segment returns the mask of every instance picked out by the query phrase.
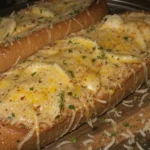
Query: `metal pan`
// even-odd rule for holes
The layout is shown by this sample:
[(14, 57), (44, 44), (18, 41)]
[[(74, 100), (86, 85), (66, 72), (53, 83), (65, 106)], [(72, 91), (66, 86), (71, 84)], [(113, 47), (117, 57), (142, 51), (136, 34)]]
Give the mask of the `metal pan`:
[(109, 13), (111, 14), (118, 13), (122, 13), (126, 11), (138, 11), (142, 10), (146, 11), (150, 11), (150, 1), (148, 0), (141, 0), (143, 1), (139, 0), (107, 0), (107, 1), (109, 8)]

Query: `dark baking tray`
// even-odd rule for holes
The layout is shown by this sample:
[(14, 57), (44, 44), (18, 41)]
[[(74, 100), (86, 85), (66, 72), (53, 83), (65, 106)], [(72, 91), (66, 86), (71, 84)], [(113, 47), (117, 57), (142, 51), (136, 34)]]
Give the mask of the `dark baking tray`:
[[(109, 8), (109, 13), (111, 14), (118, 13), (122, 13), (126, 11), (137, 11), (141, 10), (150, 11), (150, 0), (107, 0), (107, 1)], [(0, 9), (0, 16), (4, 16), (10, 14), (11, 12), (15, 10), (16, 11), (27, 6), (28, 5), (32, 4), (32, 3), (37, 0), (31, 0), (27, 3), (21, 3), (17, 5), (9, 6), (9, 7), (4, 9)]]
[(150, 11), (150, 0), (107, 0), (107, 1), (109, 8), (109, 13), (111, 14), (118, 13), (122, 13), (126, 11), (138, 11), (142, 10), (146, 11)]

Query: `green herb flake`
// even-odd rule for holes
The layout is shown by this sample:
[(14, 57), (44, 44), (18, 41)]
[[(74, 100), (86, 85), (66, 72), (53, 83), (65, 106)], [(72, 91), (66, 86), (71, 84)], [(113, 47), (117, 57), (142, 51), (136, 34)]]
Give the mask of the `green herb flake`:
[(82, 59), (86, 59), (87, 56), (82, 56)]
[(42, 11), (44, 10), (40, 9), (40, 13), (44, 12)]
[(15, 117), (15, 115), (16, 114), (12, 113), (12, 117)]
[(73, 52), (72, 49), (69, 49), (68, 52), (71, 53)]
[(115, 67), (119, 67), (119, 65), (118, 64), (114, 64)]
[(32, 87), (30, 87), (29, 90), (32, 91), (35, 89)]
[(116, 136), (116, 132), (112, 132), (111, 135), (111, 137)]
[(92, 62), (95, 62), (97, 60), (94, 58), (93, 57)]
[(67, 65), (67, 64), (66, 60), (63, 60), (63, 64), (66, 65)]
[(73, 78), (74, 76), (73, 71), (72, 70), (68, 70), (68, 72)]
[(124, 124), (124, 127), (128, 127), (129, 125), (130, 124), (126, 122), (122, 123)]
[(18, 75), (13, 76), (16, 78), (17, 78), (20, 76)]
[(72, 137), (71, 141), (72, 143), (76, 143), (77, 142), (77, 138), (76, 137)]
[(8, 37), (10, 33), (7, 33), (5, 37)]
[(64, 91), (60, 92), (62, 93), (59, 93), (60, 100), (59, 101), (60, 104), (59, 105), (60, 109), (64, 108)]
[(125, 36), (127, 37), (124, 37), (124, 40), (129, 40), (129, 37)]
[(69, 109), (75, 110), (75, 106), (73, 105), (69, 105)]
[(72, 44), (72, 41), (70, 40), (69, 39), (68, 44)]
[(92, 50), (96, 50), (96, 47), (93, 47)]
[(30, 75), (33, 77), (36, 75), (36, 72), (35, 72)]
[(90, 28), (88, 28), (87, 32), (89, 33), (95, 29), (92, 25)]
[(60, 117), (60, 115), (58, 115), (54, 118), (57, 119), (61, 118)]
[(111, 52), (112, 50), (111, 49), (107, 49), (107, 52)]
[(106, 58), (105, 54), (103, 54), (99, 56), (96, 57), (99, 59), (106, 59)]
[(75, 15), (76, 14), (79, 14), (79, 10), (74, 10)]
[(104, 50), (104, 48), (102, 46), (97, 49), (101, 50)]
[(15, 114), (13, 112), (9, 117), (8, 115), (8, 119), (11, 120), (15, 117)]

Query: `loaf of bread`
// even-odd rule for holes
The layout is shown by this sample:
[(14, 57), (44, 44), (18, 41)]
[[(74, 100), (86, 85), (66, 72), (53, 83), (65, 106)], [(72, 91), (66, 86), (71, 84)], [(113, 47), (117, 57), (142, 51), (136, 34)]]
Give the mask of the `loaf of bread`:
[(82, 29), (86, 28), (90, 25), (95, 23), (100, 20), (106, 15), (108, 10), (107, 5), (105, 0), (98, 1), (90, 0), (81, 0), (77, 1), (69, 0), (58, 0), (56, 1), (40, 1), (32, 5), (25, 9), (23, 9), (18, 12), (14, 12), (9, 16), (1, 18), (0, 29), (0, 72), (6, 71), (8, 69), (37, 51), (43, 47), (71, 33), (76, 32)]
[(1, 121), (0, 128), (0, 149), (6, 150), (27, 149), (39, 149), (63, 136), (69, 132), (76, 129), (81, 123), (90, 122), (91, 118), (102, 114), (120, 102), (125, 97), (140, 87), (142, 83), (147, 81), (150, 75), (150, 55), (149, 51), (150, 43), (150, 25), (149, 14), (142, 12), (137, 12), (135, 13), (128, 13), (121, 15), (109, 15), (105, 17), (103, 21), (91, 26), (90, 27), (64, 39), (56, 41), (53, 45), (44, 47), (44, 48), (21, 63), (12, 68), (8, 71), (1, 74), (0, 87), (0, 95), (1, 99), (0, 108), (0, 117)]

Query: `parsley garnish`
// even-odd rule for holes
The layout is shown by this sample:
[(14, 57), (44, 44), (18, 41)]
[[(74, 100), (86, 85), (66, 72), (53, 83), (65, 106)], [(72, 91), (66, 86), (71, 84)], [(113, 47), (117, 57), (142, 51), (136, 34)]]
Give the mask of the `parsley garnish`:
[(72, 41), (70, 40), (69, 39), (68, 44), (72, 44)]
[(34, 77), (36, 73), (37, 72), (35, 72), (30, 75), (33, 77)]
[(111, 134), (111, 138), (113, 136), (116, 136), (116, 132), (112, 132)]
[(97, 60), (94, 58), (93, 57), (92, 62), (95, 62)]
[(77, 142), (77, 138), (76, 137), (72, 137), (71, 141), (72, 143), (76, 143)]
[(71, 53), (72, 53), (72, 49), (69, 49), (68, 52)]
[(59, 106), (61, 110), (64, 106), (64, 91), (62, 91), (59, 95), (60, 99), (59, 103), (60, 102)]
[(35, 89), (32, 87), (29, 88), (31, 92), (32, 91)]
[(124, 127), (128, 127), (129, 125), (130, 124), (126, 122), (122, 123), (124, 124)]
[(69, 109), (71, 109), (75, 110), (75, 106), (73, 105), (69, 105)]
[(72, 70), (68, 70), (68, 72), (73, 78), (74, 76), (73, 71)]
[(9, 117), (8, 115), (8, 119), (11, 120), (15, 117), (15, 114), (13, 112)]
[(125, 38), (124, 36), (124, 40), (128, 40), (130, 38), (126, 36)]
[(83, 60), (84, 59), (88, 56), (82, 56)]
[(99, 56), (96, 57), (99, 59), (106, 59), (106, 58), (105, 54), (103, 54)]
[(74, 10), (75, 15), (76, 14), (79, 14), (79, 10)]

